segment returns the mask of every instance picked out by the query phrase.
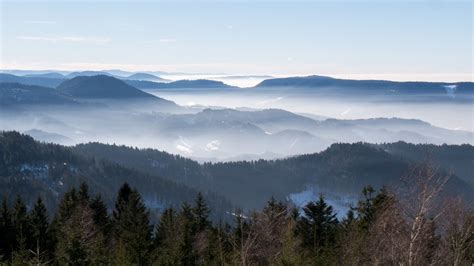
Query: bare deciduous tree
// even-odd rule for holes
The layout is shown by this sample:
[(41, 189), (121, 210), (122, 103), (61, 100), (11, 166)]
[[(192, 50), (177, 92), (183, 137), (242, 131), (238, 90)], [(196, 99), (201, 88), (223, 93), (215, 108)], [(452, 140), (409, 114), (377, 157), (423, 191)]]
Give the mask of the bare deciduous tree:
[(443, 234), (443, 244), (441, 258), (454, 265), (466, 265), (472, 263), (474, 260), (474, 210), (470, 207), (466, 205), (459, 199), (453, 199), (448, 203), (445, 214), (443, 216), (440, 222), (440, 226)]
[(451, 175), (439, 172), (437, 167), (429, 160), (425, 161), (413, 167), (402, 179), (404, 185), (399, 194), (400, 203), (401, 209), (409, 226), (409, 230), (407, 252), (407, 264), (411, 266), (419, 263), (422, 259), (422, 255), (429, 246), (430, 233), (427, 227), (432, 223), (437, 221), (446, 209), (441, 202), (439, 196), (449, 179)]

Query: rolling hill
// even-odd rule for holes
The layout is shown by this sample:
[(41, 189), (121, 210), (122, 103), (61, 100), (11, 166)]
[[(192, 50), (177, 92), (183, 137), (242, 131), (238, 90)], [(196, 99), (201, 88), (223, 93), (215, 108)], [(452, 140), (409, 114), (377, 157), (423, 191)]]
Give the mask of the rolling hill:
[(172, 82), (167, 83), (161, 82), (154, 82), (142, 80), (125, 80), (128, 84), (136, 87), (142, 89), (186, 89), (190, 88), (203, 89), (219, 89), (236, 88), (226, 84), (220, 81), (208, 80), (202, 79), (200, 80), (180, 80)]
[(136, 98), (156, 98), (156, 97), (131, 86), (120, 80), (106, 75), (99, 75), (95, 76), (79, 76), (65, 81), (58, 86), (57, 90), (77, 98), (88, 98), (90, 99), (94, 98), (99, 99), (104, 98), (113, 99)]
[(153, 81), (158, 82), (167, 81), (167, 80), (151, 74), (145, 73), (136, 73), (126, 77), (127, 80), (131, 80), (148, 81)]
[[(125, 182), (138, 189), (148, 207), (152, 209), (155, 213), (169, 206), (179, 207), (185, 201), (192, 202), (197, 195), (198, 191), (175, 181), (170, 178), (163, 178), (157, 171), (153, 174), (148, 174), (119, 165), (113, 162), (97, 158), (80, 155), (69, 148), (58, 145), (41, 143), (28, 136), (13, 132), (0, 132), (0, 196), (7, 196), (11, 200), (15, 199), (20, 194), (27, 204), (32, 204), (40, 194), (43, 198), (50, 212), (54, 212), (63, 193), (72, 187), (77, 186), (82, 182), (88, 183), (93, 194), (100, 193), (110, 209), (113, 205), (116, 191)], [(222, 215), (233, 208), (225, 198), (209, 192), (206, 197), (210, 205), (219, 210), (213, 215)], [(215, 220), (222, 217), (214, 216)]]
[(447, 83), (443, 82), (401, 82), (382, 80), (360, 80), (340, 79), (324, 76), (312, 75), (314, 76), (280, 78), (268, 79), (263, 81), (254, 87), (259, 88), (276, 88), (280, 87), (313, 89), (320, 88), (333, 88), (359, 90), (365, 90), (371, 93), (379, 92), (390, 93), (403, 93), (424, 94), (439, 93), (444, 94), (448, 93), (463, 94), (474, 94), (474, 82), (468, 82)]
[(0, 83), (19, 83), (27, 85), (33, 85), (47, 87), (51, 87), (53, 88), (57, 86), (66, 80), (63, 78), (55, 78), (40, 76), (18, 76), (10, 74), (0, 73)]
[(59, 104), (63, 105), (70, 104), (78, 104), (73, 98), (66, 94), (51, 88), (39, 86), (32, 85), (28, 85), (16, 83), (0, 83), (0, 102), (2, 107), (20, 105), (30, 105), (53, 104)]
[[(315, 188), (322, 192), (342, 197), (349, 195), (358, 195), (363, 186), (370, 185), (377, 187), (385, 186), (398, 187), (401, 183), (400, 177), (405, 174), (411, 166), (426, 156), (425, 150), (431, 150), (429, 145), (415, 145), (399, 142), (398, 143), (377, 145), (361, 143), (349, 144), (334, 144), (323, 152), (291, 157), (286, 159), (272, 160), (243, 161), (220, 163), (208, 163), (200, 164), (190, 159), (151, 149), (136, 149), (123, 146), (107, 145), (96, 143), (85, 144), (76, 146), (73, 150), (81, 154), (110, 160), (125, 166), (150, 174), (158, 172), (179, 182), (198, 189), (207, 189), (226, 196), (236, 205), (249, 209), (262, 207), (268, 198), (272, 196), (282, 199), (287, 199), (291, 194)], [(452, 145), (445, 145), (441, 154), (439, 149), (433, 149), (433, 153), (442, 157), (434, 156), (434, 163), (442, 166), (439, 171), (451, 172), (453, 175), (447, 187), (447, 193), (451, 195), (461, 195), (469, 202), (474, 202), (474, 188), (471, 184), (474, 176), (466, 171), (471, 166), (471, 161), (474, 156), (474, 147), (469, 145), (460, 146)], [(402, 154), (393, 150), (416, 150)], [(463, 153), (458, 154), (454, 152), (450, 153), (445, 151), (456, 151), (463, 148)], [(391, 148), (387, 149), (388, 144)]]

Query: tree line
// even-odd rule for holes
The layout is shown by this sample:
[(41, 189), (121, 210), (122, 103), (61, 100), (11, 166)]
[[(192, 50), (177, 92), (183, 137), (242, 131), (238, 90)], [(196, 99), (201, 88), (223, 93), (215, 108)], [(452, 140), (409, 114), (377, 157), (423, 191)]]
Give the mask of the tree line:
[(55, 214), (50, 218), (41, 197), (29, 209), (19, 196), (10, 207), (5, 197), (0, 208), (0, 264), (13, 265), (33, 264), (38, 265), (252, 265), (453, 265), (471, 265), (474, 260), (474, 212), (457, 200), (451, 200), (448, 205), (438, 203), (440, 192), (448, 180), (429, 167), (417, 167), (411, 172), (405, 192), (394, 193), (384, 188), (377, 191), (370, 187), (363, 188), (361, 199), (342, 219), (338, 219), (335, 212), (322, 195), (317, 200), (309, 202), (302, 209), (271, 198), (262, 210), (252, 212), (228, 211), (234, 218), (234, 223), (214, 222), (209, 219), (211, 210), (200, 193), (192, 204), (183, 203), (181, 207), (164, 209), (156, 225), (151, 224), (150, 213), (137, 190), (126, 183), (121, 186), (117, 194), (113, 210), (109, 211), (100, 196), (91, 196), (86, 182), (64, 194)]

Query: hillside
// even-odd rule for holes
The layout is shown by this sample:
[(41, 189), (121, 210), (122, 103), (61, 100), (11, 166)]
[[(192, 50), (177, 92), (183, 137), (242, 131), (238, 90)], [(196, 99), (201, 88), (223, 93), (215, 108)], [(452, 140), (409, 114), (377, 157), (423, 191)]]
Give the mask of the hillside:
[(16, 83), (4, 83), (0, 82), (0, 103), (2, 107), (12, 106), (17, 105), (29, 105), (52, 104), (59, 104), (63, 105), (68, 104), (73, 104), (77, 103), (70, 96), (51, 88), (39, 86), (32, 85), (28, 85)]
[(220, 81), (208, 80), (203, 79), (199, 80), (180, 80), (168, 83), (147, 81), (143, 80), (132, 80), (128, 79), (130, 80), (126, 80), (127, 84), (134, 86), (141, 89), (185, 89), (189, 88), (212, 89), (216, 89), (235, 88)]
[[(358, 143), (354, 144), (335, 144), (321, 153), (297, 156), (285, 159), (268, 161), (264, 160), (220, 163), (206, 163), (202, 165), (192, 160), (151, 149), (140, 150), (121, 146), (114, 146), (94, 143), (75, 146), (74, 150), (81, 154), (109, 159), (125, 166), (134, 168), (147, 173), (161, 172), (165, 176), (174, 178), (180, 182), (199, 189), (206, 188), (224, 195), (236, 204), (245, 208), (260, 208), (270, 196), (274, 196), (281, 199), (285, 199), (291, 194), (306, 190), (309, 187), (316, 187), (321, 191), (337, 195), (357, 195), (363, 186), (370, 185), (380, 187), (384, 185), (397, 186), (400, 182), (400, 178), (415, 161), (406, 157), (384, 151), (384, 146)], [(463, 176), (463, 180), (474, 180), (472, 173), (466, 176), (463, 169), (470, 166), (469, 159), (474, 153), (473, 146), (466, 145), (467, 152), (462, 154), (464, 164), (449, 168), (454, 175), (450, 181), (448, 188), (450, 194), (462, 195), (470, 201), (474, 201), (474, 188), (456, 176)], [(421, 150), (426, 146), (401, 143), (393, 143), (393, 147), (407, 145), (417, 150)], [(459, 146), (447, 145), (446, 149), (457, 150)], [(453, 154), (449, 160), (454, 161)], [(434, 163), (440, 164), (439, 160)]]
[(314, 76), (299, 77), (277, 78), (264, 80), (255, 87), (260, 88), (284, 87), (307, 88), (331, 88), (335, 87), (342, 88), (352, 88), (352, 89), (388, 92), (395, 93), (441, 93), (445, 94), (450, 92), (458, 94), (470, 94), (474, 93), (474, 83), (472, 82), (444, 83), (446, 82), (401, 82), (382, 80), (360, 80), (340, 79), (324, 76)]
[[(28, 204), (32, 204), (40, 194), (45, 199), (50, 211), (54, 211), (63, 193), (73, 186), (77, 186), (82, 182), (87, 182), (93, 193), (100, 193), (107, 205), (111, 208), (114, 201), (115, 193), (124, 182), (128, 182), (131, 186), (136, 187), (143, 196), (147, 206), (155, 211), (159, 211), (168, 206), (178, 207), (185, 201), (193, 201), (197, 195), (197, 190), (176, 182), (169, 178), (162, 178), (160, 171), (156, 171), (152, 174), (146, 174), (108, 161), (76, 154), (70, 149), (60, 145), (46, 144), (35, 141), (31, 137), (14, 132), (1, 132), (0, 137), (0, 196), (7, 196), (11, 200), (15, 199), (16, 195), (21, 195)], [(205, 193), (210, 205), (219, 210), (216, 215), (224, 213), (232, 208), (229, 202), (223, 198), (212, 193)]]
[(95, 76), (79, 76), (63, 82), (56, 88), (62, 92), (77, 98), (104, 98), (113, 99), (136, 98), (156, 98), (156, 97), (135, 88), (118, 79), (104, 75), (99, 75)]
[(19, 83), (27, 85), (33, 85), (47, 87), (55, 87), (62, 83), (65, 79), (63, 78), (55, 78), (40, 76), (18, 76), (10, 74), (0, 73), (0, 82), (3, 83)]
[(128, 80), (132, 80), (149, 81), (165, 81), (167, 80), (154, 75), (146, 73), (135, 73), (125, 78)]

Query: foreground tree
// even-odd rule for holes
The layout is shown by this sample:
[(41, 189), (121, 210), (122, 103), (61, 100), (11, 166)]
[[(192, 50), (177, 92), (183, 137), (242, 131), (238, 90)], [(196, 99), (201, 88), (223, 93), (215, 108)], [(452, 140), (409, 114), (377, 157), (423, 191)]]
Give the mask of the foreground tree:
[(138, 192), (125, 183), (120, 189), (118, 195), (113, 213), (113, 219), (114, 241), (119, 248), (116, 250), (117, 254), (116, 258), (129, 264), (134, 264), (143, 265), (147, 263), (151, 246), (151, 229), (149, 218), (149, 213), (144, 204), (141, 197)]
[(400, 190), (399, 194), (401, 208), (408, 223), (409, 229), (407, 252), (407, 265), (413, 265), (431, 263), (431, 261), (426, 261), (424, 254), (433, 248), (432, 243), (434, 236), (431, 228), (444, 213), (446, 211), (446, 207), (439, 196), (451, 176), (440, 172), (430, 161), (425, 161), (414, 166), (411, 170), (402, 180), (404, 185)]
[(40, 196), (36, 202), (31, 212), (30, 217), (32, 229), (32, 242), (33, 246), (30, 248), (31, 252), (34, 256), (34, 261), (36, 265), (41, 264), (41, 262), (50, 260), (53, 250), (53, 243), (50, 230), (49, 225), (47, 210)]
[(446, 212), (440, 222), (442, 231), (444, 231), (444, 236), (442, 240), (442, 244), (441, 261), (446, 264), (451, 263), (454, 265), (468, 265), (474, 262), (474, 212), (472, 208), (467, 206), (459, 199), (453, 199), (447, 206)]
[(14, 264), (20, 264), (25, 261), (28, 261), (29, 257), (29, 252), (28, 250), (31, 246), (31, 238), (32, 230), (30, 220), (27, 211), (26, 206), (19, 196), (15, 201), (13, 208), (12, 217), (13, 227), (15, 238), (14, 247), (15, 251), (12, 255)]
[(317, 260), (323, 261), (331, 258), (331, 251), (335, 244), (336, 230), (337, 230), (338, 222), (336, 215), (333, 211), (332, 207), (327, 204), (322, 196), (320, 196), (317, 202), (309, 202), (303, 209), (304, 214), (300, 219), (298, 223), (298, 230), (299, 234), (302, 238), (302, 243), (304, 248), (309, 251), (312, 256)]
[(11, 214), (7, 204), (7, 200), (5, 196), (2, 201), (0, 212), (0, 253), (0, 261), (8, 261), (11, 257), (11, 253), (13, 249), (13, 246), (15, 239), (13, 228), (13, 223), (11, 218)]

